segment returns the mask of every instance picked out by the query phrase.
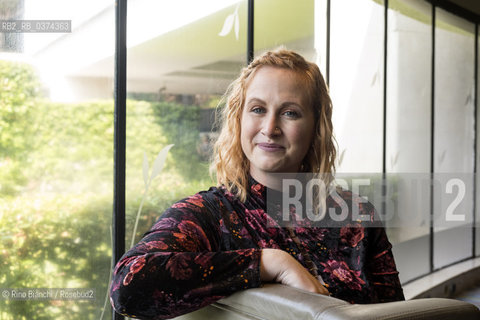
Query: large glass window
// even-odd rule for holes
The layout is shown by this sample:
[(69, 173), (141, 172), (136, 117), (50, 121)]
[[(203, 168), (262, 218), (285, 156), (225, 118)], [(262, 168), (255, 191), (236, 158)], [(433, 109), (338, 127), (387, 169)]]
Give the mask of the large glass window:
[[(401, 279), (404, 282), (429, 272), (429, 220), (425, 219), (430, 215), (430, 188), (429, 181), (431, 145), (431, 58), (432, 54), (431, 37), (432, 33), (431, 18), (431, 5), (426, 2), (410, 0), (394, 0), (389, 2), (388, 18), (387, 81), (386, 168), (390, 190), (399, 190), (394, 199), (387, 208), (395, 218), (387, 224), (389, 237), (394, 246), (394, 251)], [(415, 185), (420, 192), (410, 192)]]
[[(165, 1), (128, 1), (128, 21), (127, 138), (127, 213), (126, 238), (128, 248), (140, 238), (153, 224), (163, 211), (176, 201), (214, 185), (208, 171), (208, 162), (217, 133), (214, 129), (215, 109), (227, 87), (239, 74), (246, 61), (247, 1), (197, 1), (193, 0)], [(157, 156), (162, 149), (172, 144), (163, 169), (156, 177), (155, 170)]]
[(383, 78), (384, 10), (383, 1), (361, 0), (340, 0), (331, 2), (330, 53), (330, 87), (333, 106), (333, 124), (339, 147), (339, 160), (338, 171), (352, 173), (382, 172), (383, 146)]
[[(0, 319), (101, 319), (112, 318), (106, 294), (109, 281), (111, 264), (111, 229), (113, 176), (113, 86), (114, 18), (112, 1), (85, 1), (21, 0), (17, 1), (3, 1), (0, 5), (0, 20), (17, 20), (22, 30), (37, 29), (35, 33), (0, 32), (0, 98), (0, 286), (2, 293), (0, 300)], [(52, 19), (71, 20), (71, 32), (46, 33), (44, 29), (67, 26), (48, 21)], [(34, 22), (21, 26), (23, 20), (48, 20), (38, 25)]]
[[(474, 24), (468, 22), (441, 9), (436, 9), (435, 38), (435, 104), (434, 168), (438, 180), (443, 181), (453, 180), (459, 174), (460, 180), (464, 185), (464, 193), (461, 186), (457, 186), (452, 192), (457, 195), (463, 195), (461, 204), (455, 214), (465, 217), (465, 221), (454, 227), (435, 224), (434, 243), (434, 267), (439, 268), (472, 255), (472, 229), (471, 224), (473, 212), (473, 171), (475, 134), (474, 129), (474, 33)], [(444, 197), (444, 190), (435, 189), (436, 194), (440, 194), (434, 202), (434, 213), (446, 213), (447, 207), (443, 206), (440, 197)]]
[[(478, 53), (477, 55), (477, 80), (476, 78), (477, 84), (476, 95), (477, 99), (477, 103), (475, 107), (477, 111), (476, 128), (477, 132), (476, 140), (477, 146), (476, 151), (477, 163), (476, 167), (478, 172), (480, 165), (480, 159), (479, 154), (480, 146), (479, 142), (480, 138), (480, 128), (479, 124), (480, 116), (480, 112), (478, 111), (479, 105), (478, 101), (480, 97), (480, 83), (478, 80), (478, 76), (480, 69), (480, 63), (478, 63)], [(476, 222), (475, 229), (476, 235), (475, 239), (476, 239), (475, 251), (476, 256), (480, 256), (480, 204), (477, 200), (476, 205)], [(476, 181), (476, 192), (475, 199), (476, 199), (480, 199), (480, 175), (477, 173), (475, 177)], [(477, 52), (480, 52), (480, 38), (477, 38)]]
[[(259, 1), (255, 2), (254, 38), (256, 55), (268, 50), (272, 50), (281, 47), (299, 52), (302, 55), (308, 60), (316, 62), (325, 78), (326, 78), (327, 57), (327, 0), (305, 0), (294, 2), (286, 0), (277, 0), (273, 1)], [(276, 10), (271, 10), (273, 6)]]
[[(316, 57), (316, 53), (314, 49), (314, 18), (315, 10), (319, 10), (319, 1), (309, 0), (298, 1), (294, 2), (286, 0), (269, 0), (265, 1), (255, 1), (254, 37), (256, 54), (259, 54), (267, 50), (282, 47), (297, 51), (310, 61), (314, 61)], [(324, 26), (319, 32), (326, 31)]]

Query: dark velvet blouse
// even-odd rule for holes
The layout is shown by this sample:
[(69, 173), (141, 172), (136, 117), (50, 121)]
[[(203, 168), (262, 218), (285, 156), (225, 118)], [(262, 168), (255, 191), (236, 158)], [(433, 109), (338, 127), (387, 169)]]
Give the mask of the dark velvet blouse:
[(403, 293), (389, 242), (384, 229), (375, 222), (375, 209), (370, 203), (344, 189), (326, 198), (327, 208), (338, 209), (341, 203), (358, 206), (360, 214), (372, 217), (368, 221), (354, 220), (333, 227), (314, 224), (303, 224), (294, 228), (298, 240), (294, 241), (287, 229), (278, 224), (266, 210), (266, 188), (250, 178), (250, 191), (246, 201), (242, 202), (223, 188), (211, 188), (175, 203), (164, 213), (138, 244), (125, 253), (115, 267), (110, 291), (111, 303), (117, 312), (127, 316), (149, 319), (161, 319), (170, 318), (199, 309), (237, 291), (261, 286), (259, 263), (262, 248), (277, 248), (288, 252), (303, 265), (307, 265), (305, 253), (314, 264), (332, 296), (354, 303), (374, 303), (404, 300)]

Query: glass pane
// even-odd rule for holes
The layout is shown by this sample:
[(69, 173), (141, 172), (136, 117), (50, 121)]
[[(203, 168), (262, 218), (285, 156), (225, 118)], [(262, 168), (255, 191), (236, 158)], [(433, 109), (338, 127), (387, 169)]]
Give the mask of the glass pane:
[(415, 183), (419, 186), (421, 181), (427, 182), (422, 184), (422, 198), (411, 193), (409, 188), (405, 188), (403, 193), (396, 194), (395, 207), (387, 207), (396, 217), (386, 225), (393, 225), (388, 230), (389, 238), (394, 246), (396, 261), (402, 282), (404, 282), (429, 272), (429, 221), (421, 219), (416, 225), (404, 225), (400, 216), (413, 212), (423, 217), (430, 215), (430, 190), (428, 182), (430, 170), (431, 136), (431, 22), (431, 4), (412, 0), (389, 0), (388, 23), (387, 95), (386, 166), (391, 187)]
[[(475, 244), (476, 252), (476, 256), (480, 256), (480, 201), (479, 203), (480, 195), (480, 175), (476, 173), (475, 179), (476, 177), (476, 190), (477, 194), (475, 198), (476, 200), (476, 224), (475, 229), (476, 235), (475, 240), (476, 238), (476, 246)], [(477, 77), (477, 106), (476, 104), (477, 112), (477, 120), (476, 118), (477, 123), (476, 128), (477, 126), (477, 141), (476, 139), (477, 147), (477, 173), (480, 167), (480, 159), (479, 155), (480, 147), (480, 129), (479, 122), (480, 112), (478, 112), (479, 104), (478, 100), (480, 96), (480, 82)], [(477, 40), (477, 52), (480, 52), (480, 37)], [(480, 64), (477, 64), (477, 74), (480, 74)], [(479, 57), (477, 56), (477, 62)]]
[[(457, 209), (457, 214), (464, 215), (467, 221), (471, 221), (473, 204), (472, 182), (473, 176), (474, 116), (474, 24), (468, 22), (442, 10), (437, 8), (436, 14), (435, 75), (435, 108), (434, 167), (440, 181), (448, 175), (463, 174), (461, 181), (466, 187), (462, 206)], [(434, 267), (438, 268), (470, 256), (472, 252), (472, 229), (470, 223), (463, 223), (453, 228), (439, 227), (437, 222), (434, 237)], [(443, 208), (439, 208), (441, 200), (437, 197), (435, 202), (434, 212), (444, 212)], [(444, 191), (436, 188), (435, 192), (442, 195), (438, 197), (445, 197)]]
[[(208, 162), (216, 135), (213, 125), (215, 108), (230, 82), (237, 77), (246, 60), (247, 1), (198, 1), (194, 0), (160, 1), (143, 0), (128, 3), (128, 48), (127, 155), (127, 212), (126, 239), (128, 248), (139, 239), (171, 204), (185, 197), (207, 189), (214, 184), (208, 173)], [(164, 167), (158, 175), (153, 172), (159, 152), (170, 144), (175, 145), (169, 150)], [(137, 218), (138, 226), (133, 237)]]
[[(276, 0), (274, 1), (257, 1), (254, 8), (255, 16), (255, 32), (254, 37), (256, 54), (281, 47), (297, 51), (309, 61), (315, 62), (319, 67), (324, 77), (326, 78), (327, 36), (327, 0), (304, 0), (295, 2), (286, 0)], [(295, 11), (295, 16), (290, 13)], [(274, 5), (275, 10), (271, 10)]]
[(316, 55), (315, 60), (316, 64), (319, 66), (320, 70), (326, 81), (328, 76), (327, 73), (327, 0), (315, 0), (314, 5), (314, 47)]
[(330, 88), (333, 105), (333, 125), (339, 147), (339, 163), (337, 172), (382, 172), (383, 142), (383, 50), (384, 11), (383, 1), (361, 0), (340, 0), (331, 2)]
[[(326, 16), (322, 14), (326, 7), (326, 1), (305, 0), (301, 1), (277, 0), (269, 0), (265, 1), (256, 1), (254, 11), (255, 15), (254, 28), (255, 32), (254, 36), (256, 55), (270, 49), (275, 49), (281, 47), (297, 51), (309, 61), (316, 61), (317, 57), (315, 49), (317, 49), (315, 41), (317, 41), (319, 46), (322, 40), (320, 35), (325, 33), (325, 26), (317, 27), (317, 21), (313, 20), (318, 15), (326, 22)], [(325, 59), (324, 51), (318, 56), (318, 60)]]
[[(23, 33), (1, 32), (0, 37), (0, 232), (0, 286), (2, 293), (0, 300), (0, 319), (90, 319), (111, 318), (110, 307), (106, 296), (111, 264), (111, 230), (113, 175), (113, 101), (114, 1), (96, 1), (13, 0), (0, 3), (0, 20), (12, 20)], [(67, 20), (71, 22), (71, 32), (64, 32), (69, 23), (52, 21), (48, 19)], [(59, 32), (45, 32), (47, 28)], [(40, 19), (44, 22), (29, 21)]]

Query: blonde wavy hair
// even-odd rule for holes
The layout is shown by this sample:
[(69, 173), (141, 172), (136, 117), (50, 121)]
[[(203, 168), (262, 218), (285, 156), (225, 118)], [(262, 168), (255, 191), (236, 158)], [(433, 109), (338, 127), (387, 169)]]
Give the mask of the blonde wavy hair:
[(303, 161), (302, 172), (309, 172), (322, 179), (329, 184), (335, 171), (336, 150), (332, 122), (332, 105), (327, 86), (317, 65), (307, 61), (300, 55), (293, 51), (282, 49), (268, 51), (254, 59), (247, 67), (243, 68), (239, 76), (228, 88), (217, 110), (217, 120), (220, 124), (220, 133), (215, 145), (210, 170), (212, 174), (216, 174), (217, 183), (224, 186), (242, 201), (246, 200), (248, 189), (249, 162), (244, 153), (241, 146), (241, 118), (245, 102), (246, 91), (250, 80), (258, 69), (264, 66), (269, 66), (288, 69), (296, 72), (304, 78), (315, 117), (315, 132), (311, 146)]

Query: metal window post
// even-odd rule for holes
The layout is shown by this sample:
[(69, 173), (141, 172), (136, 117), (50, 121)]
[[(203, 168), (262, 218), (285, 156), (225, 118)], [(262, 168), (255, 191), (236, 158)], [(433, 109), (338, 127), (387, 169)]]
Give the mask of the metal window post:
[[(125, 251), (125, 177), (126, 133), (126, 50), (126, 28), (127, 0), (116, 0), (115, 4), (115, 59), (114, 82), (114, 180), (113, 227), (113, 246), (112, 258), (115, 265)], [(112, 319), (118, 320), (125, 318), (112, 310)]]

